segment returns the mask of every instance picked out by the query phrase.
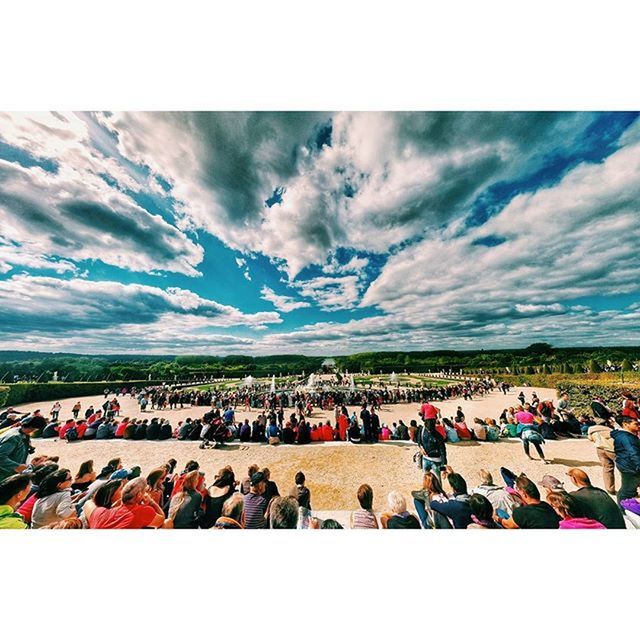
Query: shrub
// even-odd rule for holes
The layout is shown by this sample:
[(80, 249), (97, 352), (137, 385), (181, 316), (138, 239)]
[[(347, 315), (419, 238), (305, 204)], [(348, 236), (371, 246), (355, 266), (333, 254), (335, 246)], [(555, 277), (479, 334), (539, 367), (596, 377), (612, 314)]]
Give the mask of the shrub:
[(0, 388), (0, 407), (11, 406), (28, 403), (94, 395), (102, 394), (106, 387), (112, 391), (116, 388), (129, 388), (133, 386), (158, 385), (163, 381), (153, 380), (151, 381), (124, 381), (60, 383), (14, 383)]
[(628, 392), (636, 396), (640, 393), (640, 383), (636, 382), (625, 383), (612, 381), (590, 382), (572, 382), (567, 380), (559, 381), (557, 388), (558, 393), (568, 392), (570, 399), (570, 404), (578, 414), (583, 413), (591, 414), (590, 404), (594, 397), (600, 396), (605, 402), (614, 412), (618, 412), (621, 408), (621, 394)]

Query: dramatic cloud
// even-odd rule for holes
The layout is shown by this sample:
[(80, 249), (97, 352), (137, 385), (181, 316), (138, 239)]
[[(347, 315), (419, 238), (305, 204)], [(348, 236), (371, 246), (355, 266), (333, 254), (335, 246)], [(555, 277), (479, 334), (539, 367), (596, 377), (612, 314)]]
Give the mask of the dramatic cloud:
[(80, 279), (62, 280), (46, 277), (34, 277), (21, 275), (0, 281), (0, 333), (13, 334), (17, 327), (22, 334), (37, 333), (47, 336), (63, 336), (71, 332), (89, 332), (94, 336), (96, 331), (109, 330), (115, 337), (124, 325), (130, 333), (133, 325), (137, 326), (140, 334), (152, 339), (159, 323), (171, 331), (189, 330), (195, 333), (214, 327), (255, 326), (282, 322), (277, 312), (244, 313), (233, 307), (204, 299), (190, 291), (177, 288), (162, 289), (143, 285), (104, 281), (98, 282)]
[[(120, 152), (168, 181), (186, 227), (206, 229), (236, 249), (260, 252), (281, 263), (292, 279), (308, 264), (324, 264), (330, 253), (341, 246), (379, 253), (456, 218), (489, 183), (514, 175), (534, 160), (570, 144), (595, 117), (589, 114), (463, 113), (341, 113), (332, 115), (294, 113), (124, 113), (104, 119), (118, 137)], [(270, 208), (265, 203), (279, 186), (285, 189)]]
[[(22, 254), (32, 256), (31, 265), (46, 268), (56, 257), (67, 261), (98, 260), (108, 264), (135, 271), (167, 270), (194, 276), (198, 274), (196, 267), (203, 259), (203, 250), (178, 229), (158, 215), (149, 213), (120, 188), (142, 189), (140, 185), (116, 162), (90, 150), (88, 125), (76, 117), (37, 115), (30, 117), (0, 114), (0, 138), (40, 159), (49, 159), (55, 166), (45, 168), (37, 165), (26, 167), (15, 161), (0, 160), (0, 239), (6, 246), (10, 242)], [(13, 257), (18, 251), (4, 256), (5, 264), (24, 265), (24, 260)]]
[[(640, 123), (635, 114), (554, 113), (156, 113), (0, 114), (0, 334), (5, 348), (211, 353), (340, 353), (378, 349), (470, 348), (522, 346), (541, 339), (555, 344), (638, 343), (640, 209)], [(260, 298), (274, 306), (270, 312), (246, 313)]]

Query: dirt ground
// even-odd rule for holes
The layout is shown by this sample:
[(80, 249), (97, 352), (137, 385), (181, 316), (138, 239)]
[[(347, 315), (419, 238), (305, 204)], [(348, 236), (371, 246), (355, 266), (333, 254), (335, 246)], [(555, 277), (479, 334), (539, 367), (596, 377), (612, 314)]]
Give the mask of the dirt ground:
[[(181, 470), (189, 459), (198, 459), (209, 483), (217, 470), (227, 464), (232, 466), (238, 479), (244, 478), (248, 465), (253, 463), (269, 469), (282, 494), (293, 487), (295, 472), (304, 471), (312, 496), (312, 505), (315, 510), (344, 510), (357, 508), (356, 492), (361, 483), (369, 483), (374, 491), (374, 509), (384, 509), (386, 493), (396, 489), (410, 499), (410, 491), (421, 486), (421, 473), (411, 460), (416, 449), (414, 444), (389, 442), (372, 445), (353, 445), (349, 443), (315, 443), (303, 446), (293, 445), (275, 446), (233, 443), (217, 450), (200, 450), (197, 442), (163, 441), (159, 442), (110, 440), (68, 443), (56, 440), (33, 440), (38, 454), (60, 455), (60, 463), (75, 473), (83, 460), (93, 459), (95, 468), (99, 470), (109, 459), (120, 455), (126, 468), (138, 464), (145, 475), (160, 464), (173, 457)], [(516, 472), (523, 471), (538, 483), (546, 473), (568, 482), (565, 471), (574, 466), (584, 469), (595, 485), (602, 486), (602, 475), (593, 444), (584, 438), (549, 442), (544, 447), (546, 457), (553, 462), (548, 465), (526, 459), (520, 440), (505, 440), (495, 443), (472, 442), (448, 444), (449, 464), (464, 476), (471, 488), (479, 483), (478, 470), (484, 468), (492, 472), (497, 483), (501, 482), (499, 468), (504, 465)], [(457, 406), (461, 406), (469, 422), (475, 417), (497, 417), (504, 407), (515, 405), (520, 388), (516, 388), (505, 397), (500, 391), (469, 401), (456, 400), (438, 403), (444, 416), (453, 415)], [(122, 415), (151, 417), (157, 415), (168, 418), (174, 424), (188, 416), (199, 417), (207, 410), (203, 407), (140, 413), (134, 399), (121, 397)], [(401, 418), (406, 422), (417, 416), (418, 404), (401, 404), (384, 407), (380, 413), (382, 422), (390, 423)], [(541, 399), (555, 399), (555, 390), (523, 388), (528, 399), (534, 389)], [(82, 411), (91, 404), (96, 408), (105, 400), (102, 396), (80, 398)], [(28, 411), (40, 408), (46, 415), (54, 402), (23, 405), (18, 410)], [(66, 417), (77, 399), (61, 400), (62, 408), (61, 417)], [(311, 419), (311, 423), (333, 417), (332, 413), (317, 410)], [(256, 412), (238, 411), (237, 418), (256, 416)]]

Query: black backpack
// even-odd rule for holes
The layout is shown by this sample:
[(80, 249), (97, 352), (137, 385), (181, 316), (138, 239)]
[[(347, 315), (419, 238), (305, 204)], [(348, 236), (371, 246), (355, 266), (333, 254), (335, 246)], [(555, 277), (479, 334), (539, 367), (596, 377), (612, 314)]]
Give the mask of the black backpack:
[(69, 442), (76, 441), (79, 439), (79, 435), (76, 427), (72, 426), (66, 431), (65, 435), (65, 439)]
[(421, 439), (421, 444), (427, 456), (431, 458), (439, 458), (441, 455), (441, 450), (440, 443), (436, 435), (434, 435), (426, 426), (422, 428)]

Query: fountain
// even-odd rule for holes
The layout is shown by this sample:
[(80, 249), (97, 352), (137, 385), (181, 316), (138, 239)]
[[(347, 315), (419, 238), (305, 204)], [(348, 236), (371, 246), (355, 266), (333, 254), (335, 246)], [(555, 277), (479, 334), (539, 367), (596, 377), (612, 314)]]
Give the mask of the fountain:
[(273, 375), (272, 378), (270, 391), (272, 392), (270, 393), (275, 393), (276, 389), (275, 379), (275, 375)]
[(312, 389), (316, 386), (316, 382), (315, 373), (314, 375), (313, 373), (309, 375), (308, 380), (306, 386), (307, 389)]
[(350, 377), (350, 387), (349, 387), (351, 391), (355, 391), (355, 387), (356, 388), (353, 374), (351, 374)]
[(394, 372), (393, 371), (389, 378), (390, 383), (394, 384), (398, 382), (398, 377), (396, 373)]
[(243, 386), (248, 387), (252, 387), (255, 381), (255, 379), (250, 375), (249, 375), (243, 379)]

